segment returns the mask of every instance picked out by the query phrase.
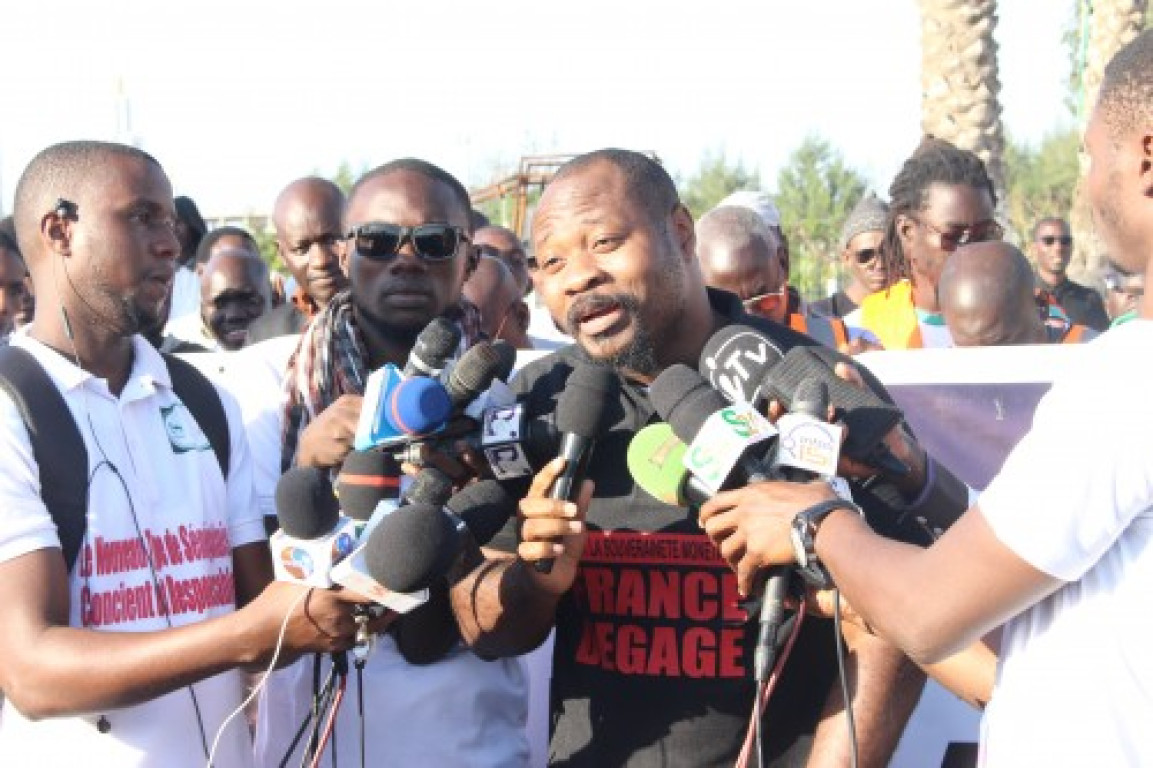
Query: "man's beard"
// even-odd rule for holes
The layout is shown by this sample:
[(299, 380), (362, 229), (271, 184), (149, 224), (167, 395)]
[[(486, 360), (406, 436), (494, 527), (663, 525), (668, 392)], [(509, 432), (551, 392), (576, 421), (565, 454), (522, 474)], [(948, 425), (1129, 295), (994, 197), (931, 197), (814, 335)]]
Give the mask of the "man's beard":
[[(590, 295), (577, 300), (570, 308), (566, 320), (571, 333), (577, 326), (578, 318), (615, 304), (628, 314), (633, 332), (632, 337), (626, 345), (606, 357), (597, 357), (585, 347), (586, 352), (600, 362), (625, 370), (648, 376), (657, 374), (660, 368), (657, 360), (653, 338), (642, 317), (640, 302), (636, 297), (629, 294), (606, 294)], [(597, 340), (597, 336), (593, 334), (592, 339)]]

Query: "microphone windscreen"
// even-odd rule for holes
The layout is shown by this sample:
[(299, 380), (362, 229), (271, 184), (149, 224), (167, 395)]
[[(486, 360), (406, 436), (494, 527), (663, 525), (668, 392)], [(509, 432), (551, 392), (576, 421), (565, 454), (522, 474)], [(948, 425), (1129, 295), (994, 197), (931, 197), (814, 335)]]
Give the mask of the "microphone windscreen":
[(278, 521), (284, 533), (296, 539), (307, 540), (319, 538), (332, 531), (339, 521), (339, 506), (326, 470), (313, 467), (292, 467), (279, 478), (275, 493)]
[(517, 507), (516, 501), (497, 480), (487, 479), (466, 486), (448, 500), (446, 507), (464, 521), (478, 545), (484, 546), (500, 531), (515, 512)]
[(825, 421), (828, 415), (829, 397), (828, 387), (825, 382), (815, 378), (805, 378), (798, 384), (793, 397), (790, 412), (809, 416), (820, 421)]
[(421, 504), (400, 506), (384, 518), (369, 536), (365, 551), (365, 564), (370, 576), (389, 590), (405, 593), (413, 592), (426, 588), (446, 573), (461, 547), (460, 535), (452, 518), (439, 507)]
[(344, 460), (336, 485), (340, 507), (346, 516), (359, 521), (367, 521), (372, 515), (378, 503), (385, 499), (399, 499), (401, 469), (394, 456), (386, 452), (369, 450), (350, 452)]
[(451, 412), (452, 406), (448, 393), (440, 382), (434, 379), (423, 377), (412, 377), (402, 381), (390, 391), (387, 413), (390, 424), (399, 432), (409, 435), (422, 435), (433, 431), (444, 424)]
[(669, 423), (677, 437), (686, 443), (692, 442), (709, 416), (729, 405), (723, 396), (711, 387), (708, 382), (689, 366), (677, 364), (665, 369), (651, 384), (649, 394), (654, 407), (663, 420)]
[[(428, 371), (438, 371), (443, 369), (456, 350), (461, 341), (461, 333), (456, 324), (443, 317), (436, 317), (417, 335), (404, 372), (408, 375), (428, 375)], [(424, 370), (419, 370), (419, 366), (423, 366)]]
[(452, 481), (445, 473), (434, 467), (423, 467), (404, 494), (405, 504), (422, 504), (437, 507), (443, 506), (448, 500), (452, 494)]
[(453, 368), (446, 384), (446, 389), (453, 404), (459, 407), (470, 402), (491, 385), (502, 363), (501, 354), (490, 342), (481, 341), (466, 351)]
[(615, 407), (619, 406), (618, 400), (619, 380), (615, 372), (606, 366), (580, 365), (570, 375), (558, 402), (556, 413), (556, 427), (562, 433), (569, 433), (593, 440), (608, 431)]
[(493, 348), (496, 350), (499, 356), (499, 365), (496, 371), (495, 378), (505, 382), (508, 381), (516, 364), (517, 354), (516, 348), (511, 344), (504, 340), (498, 339), (492, 343)]
[(712, 386), (734, 402), (746, 402), (756, 405), (763, 393), (762, 389), (767, 372), (782, 360), (782, 350), (762, 333), (746, 325), (731, 325), (718, 330), (706, 343), (701, 354), (698, 367), (700, 374), (706, 378)]
[(670, 425), (666, 423), (655, 423), (645, 427), (635, 434), (629, 444), (627, 452), (627, 464), (631, 477), (645, 492), (664, 503), (676, 506), (685, 505), (680, 492), (689, 475), (683, 461), (686, 445), (674, 434)]

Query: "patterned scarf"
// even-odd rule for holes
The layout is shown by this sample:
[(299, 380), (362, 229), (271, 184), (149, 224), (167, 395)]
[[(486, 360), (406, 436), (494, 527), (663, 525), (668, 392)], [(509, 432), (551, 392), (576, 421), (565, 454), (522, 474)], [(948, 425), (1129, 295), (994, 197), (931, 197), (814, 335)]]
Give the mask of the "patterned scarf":
[[(363, 394), (368, 375), (366, 346), (356, 325), (350, 291), (346, 290), (333, 297), (302, 334), (296, 349), (288, 361), (285, 378), (285, 404), (282, 439), (282, 472), (294, 464), (300, 434), (310, 421), (344, 394)], [(462, 333), (462, 345), (457, 354), (470, 347), (482, 338), (479, 309), (461, 297), (458, 304), (448, 309), (443, 316), (456, 322)]]

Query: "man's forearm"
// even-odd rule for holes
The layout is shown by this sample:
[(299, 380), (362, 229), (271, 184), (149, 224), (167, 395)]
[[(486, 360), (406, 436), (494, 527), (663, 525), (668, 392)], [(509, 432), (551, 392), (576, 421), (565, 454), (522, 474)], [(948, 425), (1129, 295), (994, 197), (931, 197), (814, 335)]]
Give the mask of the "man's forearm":
[[(901, 651), (884, 641), (854, 628), (845, 630), (851, 641), (847, 650), (846, 673), (853, 711), (860, 765), (883, 767), (887, 764), (896, 748), (908, 719), (919, 698), (926, 677)], [(839, 679), (832, 689), (815, 736), (813, 749), (808, 764), (809, 768), (848, 765), (851, 747), (846, 713)]]
[(541, 589), (526, 570), (532, 566), (520, 559), (506, 555), (490, 553), (486, 559), (453, 586), (451, 597), (458, 624), (463, 638), (481, 657), (490, 658), (518, 655), (534, 649), (544, 641), (553, 625), (558, 598)]

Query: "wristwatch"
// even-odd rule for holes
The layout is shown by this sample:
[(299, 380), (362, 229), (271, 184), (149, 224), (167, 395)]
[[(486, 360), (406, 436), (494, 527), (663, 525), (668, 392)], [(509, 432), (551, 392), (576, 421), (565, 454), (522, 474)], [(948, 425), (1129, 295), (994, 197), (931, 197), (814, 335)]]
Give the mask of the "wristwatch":
[(835, 498), (817, 504), (797, 513), (793, 520), (791, 528), (791, 540), (797, 565), (795, 570), (811, 585), (821, 589), (833, 586), (832, 578), (815, 553), (815, 536), (820, 524), (826, 516), (836, 509), (846, 509), (863, 516), (861, 508), (850, 500)]

